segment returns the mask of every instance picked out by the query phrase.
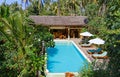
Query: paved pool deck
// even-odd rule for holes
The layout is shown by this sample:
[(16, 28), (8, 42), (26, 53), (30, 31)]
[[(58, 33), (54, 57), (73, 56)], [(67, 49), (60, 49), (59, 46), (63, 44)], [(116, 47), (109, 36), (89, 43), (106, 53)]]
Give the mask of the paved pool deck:
[(109, 59), (94, 59), (92, 56), (92, 54), (89, 54), (87, 51), (90, 49), (94, 49), (98, 48), (94, 45), (93, 45), (89, 47), (83, 47), (79, 44), (81, 40), (80, 38), (71, 38), (70, 40), (74, 41), (74, 42), (78, 47), (81, 51), (82, 49), (82, 51), (91, 62), (95, 61), (96, 60), (98, 62), (102, 63), (107, 60)]
[(92, 54), (88, 54), (87, 51), (87, 50), (91, 49), (95, 49), (95, 47), (93, 46), (87, 47), (83, 47), (78, 43), (80, 43), (80, 39), (76, 38), (71, 38), (70, 40), (74, 41), (74, 42), (78, 47), (81, 51), (82, 49), (81, 53), (82, 51), (91, 62), (94, 61), (94, 60), (91, 55)]

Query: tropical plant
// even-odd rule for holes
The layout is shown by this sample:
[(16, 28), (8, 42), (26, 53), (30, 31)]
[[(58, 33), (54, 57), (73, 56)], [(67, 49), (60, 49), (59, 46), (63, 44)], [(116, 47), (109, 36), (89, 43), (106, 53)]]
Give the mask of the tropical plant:
[(15, 2), (10, 5), (9, 5), (11, 12), (13, 12), (17, 11), (22, 10), (22, 6), (18, 4), (17, 0), (16, 2)]
[(119, 75), (120, 65), (119, 67), (120, 62), (120, 60), (119, 62), (120, 57), (117, 56), (120, 56), (120, 52), (119, 48), (120, 42), (120, 37), (119, 39), (120, 35), (120, 30), (119, 32), (120, 28), (120, 22), (119, 24), (120, 20), (119, 18), (120, 16), (120, 9), (119, 11), (120, 4), (118, 4), (120, 1), (118, 0), (114, 1), (110, 0), (112, 1), (106, 3), (107, 7), (106, 16), (105, 20), (106, 22), (106, 26), (105, 30), (106, 30), (104, 34), (102, 35), (107, 35), (103, 38), (105, 39), (107, 43), (106, 46), (106, 50), (110, 51), (109, 52), (109, 56), (111, 57), (109, 62), (108, 69), (110, 73), (109, 72), (109, 77), (118, 77)]
[[(35, 26), (31, 20), (25, 15), (23, 10), (16, 11), (13, 13), (11, 13), (11, 11), (9, 7), (7, 6), (1, 6), (0, 17), (0, 31), (1, 41), (0, 48), (2, 48), (1, 51), (2, 49), (0, 56), (2, 58), (0, 64), (1, 64), (0, 69), (1, 70), (0, 73), (1, 73), (0, 76), (3, 77), (9, 76), (12, 77), (17, 77), (15, 76), (23, 77), (28, 77), (39, 76), (39, 71), (43, 72), (44, 70), (43, 68), (45, 64), (45, 47), (54, 46), (53, 37), (48, 30), (48, 28), (46, 28), (39, 26)], [(44, 48), (43, 50), (43, 46), (42, 41), (44, 41)], [(12, 73), (15, 72), (17, 73)], [(3, 43), (4, 42), (6, 43)], [(1, 56), (2, 55), (4, 56)]]
[(67, 1), (59, 0), (57, 1), (45, 0), (43, 5), (42, 8), (39, 9), (36, 4), (38, 4), (38, 2), (36, 1), (32, 2), (32, 4), (28, 7), (28, 11), (30, 14), (34, 14), (39, 15), (37, 14), (42, 15), (61, 15), (59, 16), (64, 15), (66, 16), (71, 15), (80, 15), (80, 5), (79, 7), (80, 3), (80, 0), (79, 1), (77, 0), (70, 0), (72, 1), (65, 0)]
[[(96, 15), (94, 16), (98, 18), (99, 17), (100, 17), (99, 24), (97, 23), (99, 22), (94, 22), (95, 25), (96, 23), (96, 28), (95, 28), (98, 33), (95, 34), (98, 34), (99, 33), (99, 37), (103, 38), (106, 42), (103, 49), (107, 51), (108, 52), (109, 60), (110, 61), (107, 61), (103, 62), (108, 64), (106, 66), (104, 63), (102, 67), (99, 67), (99, 69), (103, 67), (105, 67), (105, 69), (100, 71), (97, 74), (96, 71), (92, 71), (92, 72), (90, 71), (92, 74), (93, 72), (92, 76), (89, 72), (89, 71), (84, 71), (83, 76), (84, 74), (87, 75), (82, 77), (100, 77), (98, 76), (102, 77), (100, 76), (107, 77), (119, 77), (119, 73), (120, 65), (119, 67), (120, 62), (119, 59), (120, 59), (119, 55), (120, 57), (120, 52), (119, 48), (120, 44), (120, 30), (119, 32), (120, 28), (119, 24), (120, 20), (119, 18), (120, 16), (120, 12), (119, 10), (120, 4), (118, 4), (120, 1), (118, 0), (115, 1), (111, 0), (108, 2), (105, 1), (107, 0), (99, 0), (98, 3), (99, 10), (100, 12), (101, 5), (102, 7), (104, 3), (104, 10), (103, 8), (104, 12), (103, 10), (101, 15), (100, 13), (99, 15), (99, 11), (97, 16)], [(95, 21), (98, 19), (94, 19), (93, 15), (92, 15), (89, 17), (93, 19), (88, 21), (90, 22), (87, 24), (93, 23), (93, 22), (90, 21)], [(99, 76), (96, 75), (99, 73)]]
[(107, 64), (104, 60), (104, 63), (98, 62), (97, 61), (97, 60), (87, 65), (85, 65), (81, 72), (80, 71), (78, 77), (108, 77), (108, 73), (109, 73), (106, 69)]
[(41, 14), (43, 7), (45, 3), (44, 4), (44, 0), (29, 0), (31, 1), (24, 0), (28, 2), (26, 3), (31, 2), (28, 4), (30, 5), (25, 8), (25, 10), (27, 10), (29, 14), (33, 15), (37, 15)]
[(21, 2), (25, 4), (25, 9), (26, 9), (30, 1), (31, 2), (34, 0), (21, 0)]

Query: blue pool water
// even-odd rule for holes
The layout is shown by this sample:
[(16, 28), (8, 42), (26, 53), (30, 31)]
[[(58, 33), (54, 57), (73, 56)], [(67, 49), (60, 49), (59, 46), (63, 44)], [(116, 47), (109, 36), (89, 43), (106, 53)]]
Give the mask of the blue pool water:
[(47, 59), (48, 57), (47, 64), (47, 68), (49, 71), (49, 72), (53, 73), (57, 73), (72, 72), (79, 72), (86, 63), (87, 61), (79, 51), (74, 45), (72, 42), (55, 42), (55, 47), (53, 48), (47, 48), (47, 55), (48, 53)]

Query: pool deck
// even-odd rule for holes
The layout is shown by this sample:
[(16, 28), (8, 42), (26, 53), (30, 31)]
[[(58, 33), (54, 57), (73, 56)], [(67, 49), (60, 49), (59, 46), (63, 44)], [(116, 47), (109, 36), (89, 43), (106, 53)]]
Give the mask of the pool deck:
[[(82, 51), (91, 62), (93, 62), (95, 60), (92, 56), (92, 54), (88, 54), (87, 50), (91, 49), (95, 49), (98, 48), (94, 45), (93, 45), (89, 47), (83, 47), (79, 44), (80, 42), (80, 38), (71, 38), (70, 40), (74, 41), (74, 42), (78, 47), (78, 48), (82, 50)], [(106, 59), (97, 59), (97, 62), (103, 63), (105, 60)]]
[(91, 55), (92, 54), (88, 54), (87, 51), (87, 50), (91, 49), (95, 49), (95, 47), (94, 46), (88, 47), (83, 47), (78, 43), (80, 43), (80, 39), (76, 38), (71, 38), (70, 40), (74, 41), (74, 42), (78, 47), (81, 51), (82, 49), (82, 51), (91, 62), (94, 61), (94, 60)]

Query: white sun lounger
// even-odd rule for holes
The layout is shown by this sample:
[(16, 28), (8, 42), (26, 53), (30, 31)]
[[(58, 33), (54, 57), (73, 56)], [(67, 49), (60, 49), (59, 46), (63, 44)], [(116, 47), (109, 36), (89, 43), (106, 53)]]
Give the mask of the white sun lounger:
[(81, 44), (81, 46), (85, 47), (89, 47), (93, 44), (90, 43), (88, 44)]
[(95, 58), (101, 59), (104, 58), (108, 58), (107, 53), (106, 51), (101, 54), (93, 54), (92, 57)]

